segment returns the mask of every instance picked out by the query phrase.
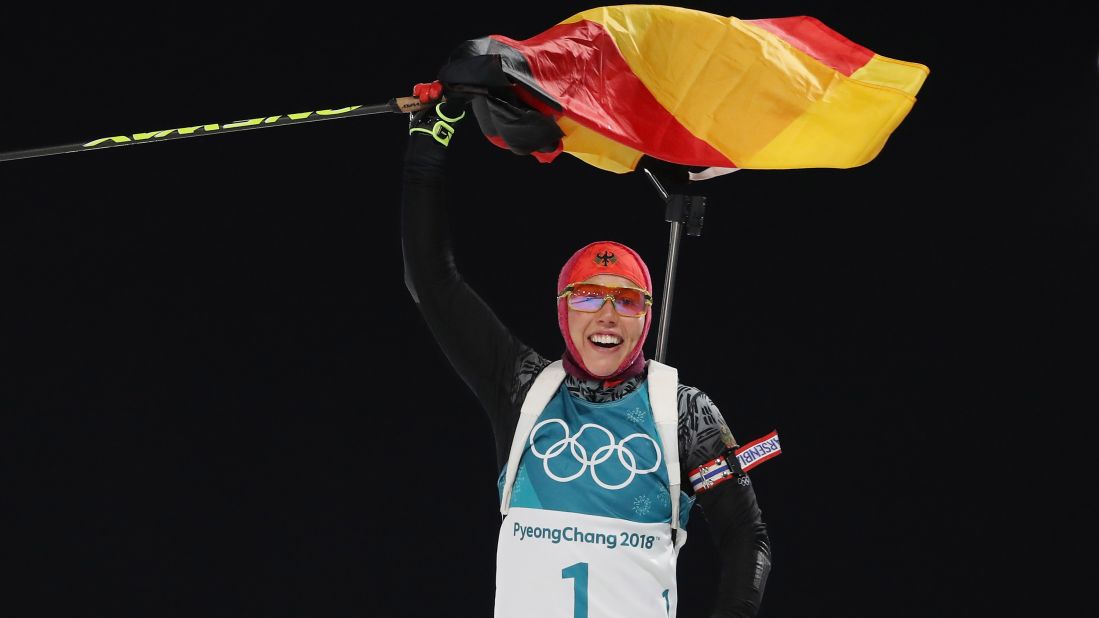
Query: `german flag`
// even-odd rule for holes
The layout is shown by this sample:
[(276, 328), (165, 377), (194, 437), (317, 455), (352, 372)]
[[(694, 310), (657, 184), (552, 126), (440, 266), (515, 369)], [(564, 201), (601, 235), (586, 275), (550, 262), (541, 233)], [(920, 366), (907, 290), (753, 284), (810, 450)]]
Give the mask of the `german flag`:
[(519, 41), (498, 34), (466, 42), (457, 48), (438, 76), (446, 88), (479, 88), (472, 105), (483, 133), (497, 145), (548, 162), (564, 151), (598, 168), (620, 173), (632, 171), (643, 155), (690, 167), (773, 169), (855, 167), (871, 161), (912, 107), (929, 70), (925, 65), (886, 58), (849, 40), (811, 16), (745, 20), (671, 6), (627, 5), (596, 8), (578, 13), (534, 37)]

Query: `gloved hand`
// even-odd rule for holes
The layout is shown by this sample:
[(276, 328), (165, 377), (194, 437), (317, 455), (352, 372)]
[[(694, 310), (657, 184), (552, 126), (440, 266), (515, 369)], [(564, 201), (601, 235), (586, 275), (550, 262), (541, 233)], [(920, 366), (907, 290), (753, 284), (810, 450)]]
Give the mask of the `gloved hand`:
[[(455, 125), (465, 117), (468, 101), (464, 99), (444, 99), (437, 102), (410, 116), (409, 134), (422, 133), (430, 135), (444, 147), (448, 145), (455, 131)], [(413, 90), (413, 94), (425, 103), (434, 100), (439, 99), (442, 94), (442, 86), (440, 82), (436, 81), (431, 83), (417, 84)]]

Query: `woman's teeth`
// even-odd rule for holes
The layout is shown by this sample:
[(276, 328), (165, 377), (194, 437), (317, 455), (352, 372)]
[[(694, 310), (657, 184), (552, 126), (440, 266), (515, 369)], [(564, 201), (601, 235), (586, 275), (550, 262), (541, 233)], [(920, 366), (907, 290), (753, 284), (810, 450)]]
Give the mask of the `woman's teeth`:
[(613, 335), (603, 334), (597, 334), (589, 337), (589, 341), (600, 347), (608, 348), (616, 346), (622, 342), (621, 338)]

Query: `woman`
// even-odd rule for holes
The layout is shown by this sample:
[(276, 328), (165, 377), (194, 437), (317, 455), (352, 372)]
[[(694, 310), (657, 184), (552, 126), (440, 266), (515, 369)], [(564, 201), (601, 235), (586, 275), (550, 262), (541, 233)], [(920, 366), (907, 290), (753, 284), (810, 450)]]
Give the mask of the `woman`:
[[(769, 541), (750, 481), (732, 454), (737, 445), (714, 403), (700, 390), (680, 384), (674, 369), (644, 359), (642, 348), (651, 324), (652, 284), (648, 268), (637, 253), (616, 241), (599, 241), (582, 247), (565, 264), (558, 276), (558, 326), (566, 344), (558, 362), (545, 357), (518, 340), (459, 275), (454, 262), (444, 207), (443, 169), (448, 146), (466, 113), (464, 104), (435, 103), (412, 117), (404, 170), (402, 229), (406, 284), (440, 347), (487, 412), (495, 435), (503, 520), (498, 539), (496, 617), (581, 616), (674, 617), (676, 608), (675, 559), (687, 536), (682, 530), (694, 503), (707, 516), (722, 564), (714, 616), (755, 616), (770, 568)], [(688, 477), (703, 465), (723, 472), (694, 489)]]

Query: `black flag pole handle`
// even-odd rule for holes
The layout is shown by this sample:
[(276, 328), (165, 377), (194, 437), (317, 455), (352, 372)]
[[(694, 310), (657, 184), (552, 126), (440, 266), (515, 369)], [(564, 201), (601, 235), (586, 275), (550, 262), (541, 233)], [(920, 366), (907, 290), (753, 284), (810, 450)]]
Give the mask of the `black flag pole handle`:
[(665, 204), (665, 220), (670, 224), (669, 235), (669, 245), (659, 323), (657, 335), (655, 359), (663, 364), (666, 358), (670, 327), (672, 303), (681, 242), (684, 232), (689, 236), (700, 236), (705, 210), (706, 198), (700, 195), (670, 194), (657, 177), (648, 167), (642, 167), (643, 171), (654, 186)]
[(0, 153), (0, 161), (6, 161), (139, 144), (262, 128), (384, 113), (413, 113), (434, 102), (421, 102), (418, 97), (396, 97), (384, 103), (369, 105), (357, 105), (334, 109), (326, 109), (281, 115), (264, 116), (227, 123), (212, 123), (140, 133), (104, 137), (72, 144)]
[[(678, 262), (678, 256), (682, 233), (681, 223), (677, 221), (672, 221), (670, 226), (669, 247), (661, 307), (656, 346), (656, 360), (661, 363), (665, 362), (673, 292), (674, 288), (676, 267)], [(651, 171), (647, 168), (643, 170), (666, 204), (671, 200), (671, 196)]]

